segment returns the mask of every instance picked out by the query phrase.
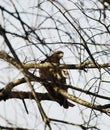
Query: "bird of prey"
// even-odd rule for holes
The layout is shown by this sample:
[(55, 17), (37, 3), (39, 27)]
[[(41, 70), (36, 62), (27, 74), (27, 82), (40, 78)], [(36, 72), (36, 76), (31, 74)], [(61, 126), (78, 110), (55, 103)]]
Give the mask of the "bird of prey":
[[(63, 84), (66, 84), (66, 79), (68, 75), (67, 71), (62, 69), (57, 68), (56, 69), (52, 63), (55, 63), (60, 64), (60, 60), (63, 56), (64, 53), (61, 51), (56, 51), (58, 52), (54, 52), (51, 56), (49, 56), (43, 61), (40, 62), (43, 63), (47, 63), (45, 62), (49, 63), (48, 62), (52, 64), (53, 66), (53, 68), (43, 68), (39, 69), (39, 74), (41, 78), (52, 82), (52, 84), (46, 84), (45, 82), (41, 84), (46, 88), (46, 89), (48, 92), (51, 99), (57, 102), (62, 106), (65, 108), (69, 108), (67, 107), (71, 106), (65, 97), (60, 94), (59, 94), (56, 92), (55, 91), (53, 88), (54, 88), (54, 86), (58, 87), (66, 91), (67, 91), (67, 87), (63, 86)], [(56, 83), (60, 83), (60, 85), (58, 84)]]

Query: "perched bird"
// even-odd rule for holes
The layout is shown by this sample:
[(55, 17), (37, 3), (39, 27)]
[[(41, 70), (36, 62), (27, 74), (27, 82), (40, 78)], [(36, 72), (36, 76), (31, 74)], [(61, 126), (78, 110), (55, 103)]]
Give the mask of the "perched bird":
[[(53, 86), (56, 86), (66, 91), (67, 91), (67, 87), (66, 87), (62, 84), (66, 84), (66, 79), (68, 76), (68, 75), (67, 71), (62, 69), (56, 68), (55, 68), (53, 64), (53, 68), (43, 68), (39, 69), (39, 73), (40, 77), (48, 81), (51, 81), (53, 84), (52, 85), (44, 83), (41, 84), (46, 88), (46, 89), (48, 92), (51, 99), (57, 102), (62, 106), (65, 108), (68, 108), (69, 107), (69, 103), (65, 97), (60, 94), (59, 94), (56, 92), (55, 92), (53, 88), (55, 87)], [(61, 51), (58, 51), (52, 54), (52, 55), (47, 57), (44, 61), (41, 61), (41, 63), (45, 63), (48, 62), (52, 64), (53, 63), (55, 63), (60, 64), (60, 60), (63, 56), (65, 54)], [(60, 83), (62, 85), (60, 85), (56, 83)]]

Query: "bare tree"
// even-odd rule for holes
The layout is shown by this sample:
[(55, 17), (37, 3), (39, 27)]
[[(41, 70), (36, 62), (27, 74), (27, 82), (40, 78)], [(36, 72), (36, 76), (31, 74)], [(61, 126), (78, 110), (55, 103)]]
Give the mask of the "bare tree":
[[(0, 129), (44, 129), (55, 130), (59, 129), (68, 130), (74, 128), (80, 130), (106, 130), (109, 128), (110, 112), (110, 92), (109, 88), (110, 78), (110, 71), (109, 73), (110, 62), (109, 58), (110, 52), (110, 15), (109, 17), (110, 9), (109, 0), (102, 1), (94, 0), (89, 1), (87, 0), (82, 1), (68, 0), (61, 1), (51, 0), (42, 0), (34, 1), (36, 0), (18, 1), (11, 0), (7, 1), (3, 0), (0, 3), (0, 60), (0, 108)], [(64, 53), (64, 56), (60, 55), (58, 60), (54, 55), (54, 52), (60, 52), (60, 54)], [(39, 76), (39, 70), (41, 71)]]

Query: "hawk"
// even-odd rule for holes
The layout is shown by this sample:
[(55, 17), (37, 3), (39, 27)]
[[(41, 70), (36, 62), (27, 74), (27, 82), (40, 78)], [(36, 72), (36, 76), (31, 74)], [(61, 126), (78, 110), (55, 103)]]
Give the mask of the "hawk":
[[(68, 76), (68, 74), (66, 70), (55, 68), (53, 64), (53, 68), (41, 68), (39, 71), (39, 73), (40, 77), (48, 81), (51, 81), (52, 83), (52, 85), (44, 83), (41, 84), (46, 88), (46, 89), (48, 92), (51, 99), (57, 102), (62, 106), (65, 108), (68, 108), (69, 107), (71, 103), (69, 103), (65, 97), (61, 95), (54, 91), (54, 86), (58, 87), (66, 91), (67, 91), (67, 87), (63, 86), (63, 84), (66, 84), (66, 79)], [(65, 54), (61, 51), (58, 51), (52, 54), (52, 55), (47, 57), (44, 61), (41, 61), (41, 63), (45, 63), (48, 62), (52, 64), (53, 63), (55, 63), (60, 64), (60, 60), (63, 56)], [(62, 85), (60, 85), (56, 83), (60, 83)]]

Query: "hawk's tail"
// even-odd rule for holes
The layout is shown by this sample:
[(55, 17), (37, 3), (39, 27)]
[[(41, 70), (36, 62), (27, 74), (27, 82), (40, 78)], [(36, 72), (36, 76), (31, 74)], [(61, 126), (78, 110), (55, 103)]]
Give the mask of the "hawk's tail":
[(69, 102), (70, 101), (66, 101), (68, 100), (63, 97), (60, 101), (59, 104), (65, 108), (66, 109), (70, 107), (74, 107), (75, 105), (74, 104)]

